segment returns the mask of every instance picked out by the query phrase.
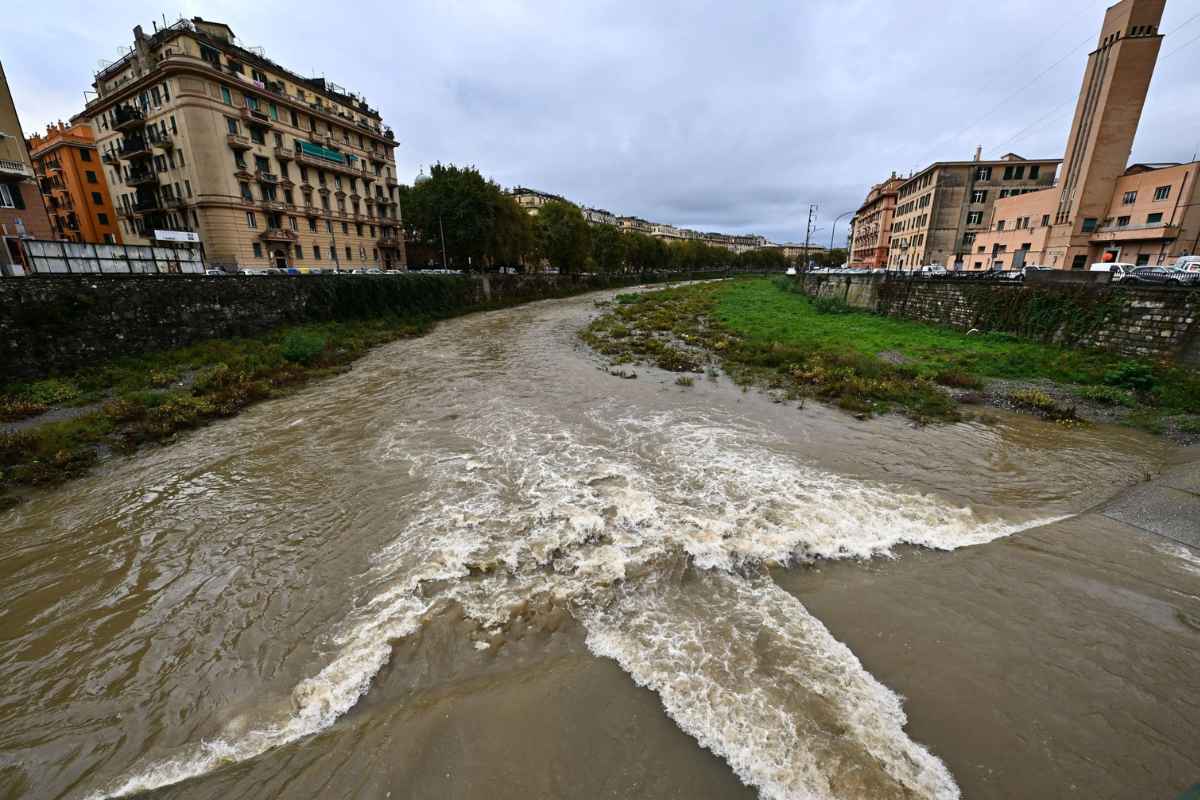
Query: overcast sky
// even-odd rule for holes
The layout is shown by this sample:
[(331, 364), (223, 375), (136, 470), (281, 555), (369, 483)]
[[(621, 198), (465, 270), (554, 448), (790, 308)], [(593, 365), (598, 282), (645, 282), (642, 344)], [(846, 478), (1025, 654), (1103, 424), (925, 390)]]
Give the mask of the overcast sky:
[[(100, 59), (115, 59), (131, 42), (133, 25), (197, 15), (229, 23), (243, 43), (265, 47), (268, 58), (303, 74), (322, 75), (367, 97), (396, 131), (398, 172), (405, 182), (431, 161), (473, 164), (503, 186), (529, 185), (584, 204), (703, 230), (760, 233), (776, 241), (802, 241), (808, 203), (819, 204), (818, 240), (828, 244), (833, 216), (857, 208), (870, 186), (894, 170), (905, 173), (935, 160), (969, 159), (978, 144), (989, 158), (1011, 151), (1032, 157), (1061, 157), (1087, 53), (1096, 42), (1105, 0), (1015, 0), (990, 4), (943, 0), (839, 0), (720, 3), (631, 0), (562, 3), (535, 0), (320, 3), (305, 0), (277, 3), (174, 0), (172, 12), (156, 1), (128, 0), (99, 9), (94, 3), (68, 0), (46, 5), (28, 3), (8, 19), (19, 28), (0, 42), (0, 52), (26, 132), (79, 111)], [(1200, 0), (1169, 0), (1161, 31), (1167, 34), (1133, 154), (1140, 161), (1190, 161), (1200, 142)]]

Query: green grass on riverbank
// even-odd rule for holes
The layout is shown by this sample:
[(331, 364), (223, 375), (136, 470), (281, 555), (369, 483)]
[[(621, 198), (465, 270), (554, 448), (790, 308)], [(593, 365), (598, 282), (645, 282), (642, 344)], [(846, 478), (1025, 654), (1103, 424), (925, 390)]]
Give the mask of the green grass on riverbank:
[[(958, 403), (938, 385), (958, 390), (981, 390), (996, 378), (1008, 381), (1049, 381), (1070, 386), (1075, 400), (1120, 409), (1128, 421), (1153, 429), (1167, 416), (1200, 414), (1200, 374), (1092, 350), (1074, 350), (998, 334), (967, 335), (951, 329), (851, 310), (843, 305), (815, 301), (767, 278), (680, 288), (637, 296), (622, 296), (611, 312), (595, 321), (582, 335), (589, 343), (618, 362), (652, 363), (678, 371), (692, 371), (717, 360), (735, 380), (782, 390), (789, 396), (812, 396), (864, 415), (897, 409), (920, 421), (958, 418)], [(1009, 404), (1060, 420), (1074, 418), (1071, 406), (1036, 389), (1022, 389), (1007, 397)], [(1181, 425), (1196, 425), (1195, 419), (1184, 419)]]
[[(130, 451), (147, 443), (167, 440), (179, 433), (234, 414), (254, 402), (286, 394), (312, 380), (346, 370), (350, 363), (381, 343), (424, 333), (432, 323), (425, 318), (383, 318), (366, 321), (316, 324), (284, 328), (257, 338), (210, 340), (179, 349), (131, 357), (80, 371), (74, 375), (3, 387), (0, 393), (0, 422), (17, 423), (15, 432), (0, 431), (0, 506), (6, 491), (18, 486), (55, 483), (86, 472), (105, 451)], [(41, 422), (36, 416), (47, 411), (61, 420)], [(20, 424), (22, 418), (29, 418), (27, 427)]]

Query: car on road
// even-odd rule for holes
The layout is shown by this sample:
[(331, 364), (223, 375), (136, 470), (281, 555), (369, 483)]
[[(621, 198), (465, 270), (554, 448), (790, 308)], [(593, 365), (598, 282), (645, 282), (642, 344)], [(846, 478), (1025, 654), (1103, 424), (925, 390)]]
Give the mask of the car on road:
[(223, 276), (229, 274), (231, 274), (221, 269), (209, 268), (204, 271), (205, 276)]
[(1120, 283), (1131, 279), (1133, 271), (1137, 268), (1134, 264), (1123, 262), (1104, 262), (1100, 263), (1093, 263), (1088, 270), (1091, 272), (1108, 272), (1112, 275), (1110, 279), (1112, 283)]
[(1171, 267), (1192, 274), (1200, 274), (1200, 256), (1180, 256)]
[(264, 275), (268, 274), (267, 271), (261, 268), (244, 268), (239, 270), (239, 274), (244, 275), (251, 276)]
[(923, 276), (943, 276), (949, 273), (945, 266), (934, 264), (922, 266), (915, 270), (915, 274)]
[(1143, 266), (1135, 268), (1132, 272), (1130, 278), (1133, 282), (1138, 283), (1174, 286), (1179, 286), (1194, 283), (1196, 278), (1200, 276), (1200, 272), (1195, 275), (1190, 273), (1170, 267)]

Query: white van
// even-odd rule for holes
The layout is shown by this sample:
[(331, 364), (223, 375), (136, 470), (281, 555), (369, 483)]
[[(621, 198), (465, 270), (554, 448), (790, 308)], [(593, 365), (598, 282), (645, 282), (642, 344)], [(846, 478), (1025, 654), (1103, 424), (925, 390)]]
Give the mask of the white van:
[(1124, 262), (1104, 262), (1100, 263), (1093, 263), (1090, 267), (1089, 271), (1094, 272), (1111, 272), (1111, 283), (1118, 283), (1131, 279), (1133, 270), (1136, 268), (1136, 265)]
[(1186, 256), (1180, 256), (1172, 265), (1174, 268), (1191, 274), (1200, 273), (1200, 256), (1196, 255), (1190, 255)]

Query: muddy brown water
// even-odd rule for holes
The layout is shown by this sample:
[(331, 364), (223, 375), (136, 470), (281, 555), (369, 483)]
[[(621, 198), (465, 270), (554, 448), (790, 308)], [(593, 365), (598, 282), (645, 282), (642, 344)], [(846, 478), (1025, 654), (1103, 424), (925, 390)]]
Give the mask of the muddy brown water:
[(1130, 431), (1103, 427), (1068, 429), (1021, 417), (920, 429), (895, 416), (861, 423), (810, 403), (803, 410), (707, 377), (680, 388), (672, 375), (639, 368), (637, 381), (612, 378), (573, 335), (595, 310), (592, 295), (449, 320), (426, 337), (379, 348), (348, 373), (126, 460), (0, 514), (0, 797), (360, 798), (946, 798), (1170, 796), (1200, 778), (1199, 559), (1085, 511), (1162, 464), (1163, 444)]

